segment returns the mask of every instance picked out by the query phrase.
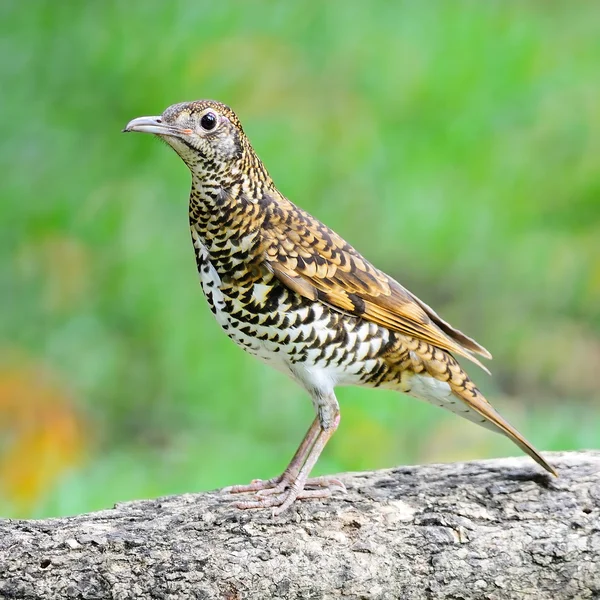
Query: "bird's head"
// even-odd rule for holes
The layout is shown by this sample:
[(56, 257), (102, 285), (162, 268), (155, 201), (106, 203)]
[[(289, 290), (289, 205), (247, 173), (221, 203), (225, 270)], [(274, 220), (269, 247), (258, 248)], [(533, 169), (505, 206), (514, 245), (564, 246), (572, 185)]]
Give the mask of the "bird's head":
[(228, 106), (212, 100), (200, 100), (176, 104), (169, 107), (159, 116), (139, 117), (129, 122), (123, 131), (149, 133), (156, 135), (162, 139), (175, 150), (192, 171), (200, 175), (209, 173), (225, 175), (236, 168), (243, 168), (243, 163), (258, 161), (246, 138), (239, 120), (233, 111)]

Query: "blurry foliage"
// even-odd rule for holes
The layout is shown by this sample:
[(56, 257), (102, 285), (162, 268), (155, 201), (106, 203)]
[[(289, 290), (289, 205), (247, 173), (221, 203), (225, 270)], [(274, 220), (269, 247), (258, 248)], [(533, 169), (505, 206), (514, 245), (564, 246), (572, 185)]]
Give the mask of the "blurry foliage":
[[(0, 5), (0, 73), (2, 96), (0, 239), (0, 352), (43, 366), (68, 394), (40, 385), (36, 368), (24, 368), (6, 358), (0, 380), (0, 512), (20, 516), (81, 512), (129, 498), (204, 489), (275, 474), (284, 467), (313, 416), (305, 392), (237, 349), (220, 331), (201, 298), (187, 228), (188, 175), (183, 164), (163, 146), (143, 136), (121, 137), (119, 131), (131, 117), (158, 113), (174, 102), (212, 96), (233, 106), (282, 192), (339, 231), (369, 258), (494, 352), (492, 380), (471, 370), (490, 399), (542, 450), (599, 446), (600, 288), (600, 79), (599, 5), (544, 2), (320, 2), (286, 3), (135, 0), (79, 3), (7, 0)], [(414, 400), (390, 393), (341, 389), (342, 426), (317, 467), (318, 472), (518, 453), (506, 440)]]
[(5, 502), (23, 511), (32, 510), (49, 489), (56, 485), (64, 474), (81, 463), (85, 453), (85, 435), (82, 423), (66, 393), (51, 382), (41, 369), (33, 367), (14, 367), (10, 370), (0, 371), (0, 491)]

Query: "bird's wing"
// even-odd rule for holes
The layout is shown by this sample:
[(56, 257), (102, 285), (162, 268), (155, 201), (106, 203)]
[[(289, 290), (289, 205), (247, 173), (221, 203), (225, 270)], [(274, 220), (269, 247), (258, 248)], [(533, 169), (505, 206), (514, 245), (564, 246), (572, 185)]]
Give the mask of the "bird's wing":
[(269, 214), (262, 227), (262, 248), (264, 264), (282, 284), (309, 299), (322, 302), (334, 308), (428, 343), (439, 348), (467, 357), (486, 370), (471, 352), (490, 358), (490, 353), (476, 342), (444, 321), (428, 306), (417, 298), (392, 278), (374, 267), (336, 233), (304, 211), (283, 198), (270, 205)]

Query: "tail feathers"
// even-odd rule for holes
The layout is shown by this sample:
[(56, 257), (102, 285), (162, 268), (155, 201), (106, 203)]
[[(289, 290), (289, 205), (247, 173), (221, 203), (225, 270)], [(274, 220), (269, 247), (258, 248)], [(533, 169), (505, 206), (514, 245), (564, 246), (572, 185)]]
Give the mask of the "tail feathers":
[(479, 425), (496, 432), (501, 433), (510, 439), (542, 467), (550, 473), (557, 476), (556, 471), (526, 439), (500, 415), (484, 397), (457, 363), (453, 361), (453, 378), (446, 382), (431, 375), (419, 374), (409, 374), (405, 372), (402, 391), (450, 411)]
[(469, 379), (465, 383), (459, 386), (450, 385), (455, 396), (478, 416), (479, 424), (503, 434), (507, 437), (547, 471), (553, 475), (558, 476), (556, 471), (530, 443), (495, 410), (492, 406), (483, 396)]

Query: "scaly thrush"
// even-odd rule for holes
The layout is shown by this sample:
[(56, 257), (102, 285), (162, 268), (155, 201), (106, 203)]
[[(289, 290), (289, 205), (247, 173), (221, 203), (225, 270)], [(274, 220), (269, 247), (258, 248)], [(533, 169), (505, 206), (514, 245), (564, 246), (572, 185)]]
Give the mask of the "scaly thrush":
[(390, 277), (373, 266), (336, 233), (281, 195), (244, 133), (240, 121), (230, 108), (216, 101), (204, 100), (170, 106), (161, 116), (134, 118), (123, 131), (153, 133), (168, 143), (191, 170), (192, 183), (189, 207), (190, 229), (202, 288), (212, 312), (226, 334), (246, 351), (290, 376), (309, 393), (317, 415), (283, 475), (227, 489), (231, 493), (256, 492), (255, 499), (235, 503), (240, 508), (274, 507), (275, 514), (285, 511), (296, 499), (327, 497), (340, 482), (333, 478), (308, 478), (321, 452), (340, 422), (340, 409), (333, 389), (341, 384), (394, 389), (435, 404), (494, 431), (503, 433), (550, 473), (557, 474), (536, 449), (489, 404), (453, 356), (463, 356), (482, 366), (473, 354), (492, 358), (486, 349), (442, 319), (436, 312)]

